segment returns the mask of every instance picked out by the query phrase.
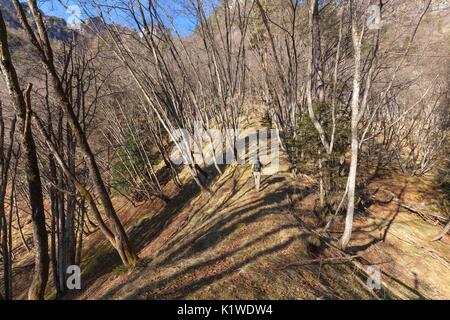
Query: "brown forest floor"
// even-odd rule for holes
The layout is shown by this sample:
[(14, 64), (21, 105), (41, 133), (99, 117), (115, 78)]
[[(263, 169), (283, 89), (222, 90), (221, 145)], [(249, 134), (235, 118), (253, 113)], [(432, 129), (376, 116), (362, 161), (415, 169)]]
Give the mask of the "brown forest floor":
[[(114, 202), (130, 236), (133, 247), (139, 251), (140, 262), (132, 271), (121, 267), (119, 257), (98, 231), (86, 239), (82, 267), (82, 290), (71, 292), (66, 299), (369, 299), (373, 297), (364, 284), (367, 278), (352, 263), (294, 266), (289, 265), (305, 259), (333, 257), (332, 252), (317, 245), (316, 237), (305, 229), (305, 224), (313, 227), (316, 220), (313, 209), (317, 197), (315, 187), (305, 179), (295, 178), (290, 174), (288, 162), (281, 153), (280, 170), (275, 174), (263, 177), (261, 191), (255, 193), (250, 166), (228, 166), (222, 175), (211, 178), (209, 185), (215, 196), (210, 198), (189, 181), (187, 173), (183, 171), (181, 176), (186, 186), (180, 192), (169, 182), (165, 191), (173, 197), (168, 206), (157, 200), (134, 207), (126, 200), (116, 198)], [(450, 299), (450, 235), (438, 242), (430, 243), (429, 239), (440, 231), (442, 226), (431, 225), (394, 204), (378, 201), (356, 217), (350, 252), (363, 256), (365, 265), (376, 265), (382, 269), (383, 289), (377, 293), (379, 297), (408, 299), (439, 298)], [(387, 188), (403, 200), (420, 205), (429, 205), (433, 199), (445, 196), (443, 190), (436, 189), (430, 180), (397, 176), (374, 179), (367, 189)], [(25, 298), (32, 270), (32, 254), (23, 255), (15, 267), (14, 289), (17, 298)], [(330, 234), (337, 239), (343, 227), (339, 220)], [(49, 288), (48, 298), (55, 294)], [(258, 125), (259, 120), (253, 120), (252, 125)]]

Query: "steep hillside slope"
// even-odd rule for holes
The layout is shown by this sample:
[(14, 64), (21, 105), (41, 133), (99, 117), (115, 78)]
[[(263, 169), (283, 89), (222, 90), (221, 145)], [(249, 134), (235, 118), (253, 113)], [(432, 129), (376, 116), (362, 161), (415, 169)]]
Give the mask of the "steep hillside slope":
[[(353, 262), (338, 257), (348, 257), (313, 231), (317, 227), (313, 209), (317, 196), (314, 184), (306, 178), (291, 176), (289, 163), (281, 152), (280, 172), (263, 177), (261, 192), (255, 193), (250, 166), (230, 166), (223, 175), (210, 182), (214, 194), (212, 198), (187, 186), (168, 207), (158, 210), (154, 205), (137, 212), (132, 219), (136, 221), (131, 233), (140, 249), (141, 262), (137, 269), (128, 271), (116, 266), (98, 277), (98, 273), (85, 273), (86, 278), (96, 275), (76, 297), (83, 299), (316, 299), (346, 299), (399, 298), (403, 299), (430, 298), (450, 298), (449, 235), (439, 242), (430, 243), (430, 239), (441, 230), (441, 226), (431, 225), (416, 215), (388, 201), (384, 203), (379, 191), (373, 204), (357, 215), (354, 235), (348, 254), (358, 256)], [(406, 178), (398, 176), (396, 180), (381, 178), (368, 185), (368, 190), (387, 188), (410, 203), (421, 199), (423, 203), (446, 195), (443, 190), (436, 189), (430, 194), (431, 182), (426, 183), (417, 178)], [(368, 265), (380, 268), (383, 287), (374, 293), (369, 291), (366, 285)], [(337, 240), (343, 226), (339, 220), (329, 235)], [(256, 114), (249, 125), (257, 126), (262, 114)], [(106, 255), (93, 260), (111, 261)], [(87, 270), (97, 270), (99, 266), (88, 266)]]
[[(442, 226), (425, 220), (415, 209), (438, 212), (442, 221), (449, 219), (449, 190), (441, 187), (431, 174), (425, 178), (410, 177), (391, 171), (369, 179), (368, 185), (360, 192), (370, 200), (359, 206), (355, 217), (354, 230), (348, 251), (344, 253), (335, 246), (344, 228), (341, 215), (326, 235), (320, 233), (324, 220), (316, 210), (317, 196), (317, 184), (313, 177), (291, 175), (291, 165), (282, 151), (280, 170), (272, 174), (265, 172), (260, 193), (255, 192), (250, 165), (229, 165), (219, 177), (211, 167), (208, 184), (213, 193), (211, 197), (197, 188), (186, 171), (180, 173), (185, 188), (178, 190), (170, 181), (164, 188), (171, 200), (167, 205), (157, 199), (134, 206), (125, 198), (115, 197), (114, 204), (141, 259), (135, 269), (129, 270), (121, 266), (119, 257), (93, 223), (88, 223), (88, 230), (83, 245), (82, 290), (70, 292), (66, 298), (87, 299), (371, 299), (375, 298), (396, 299), (450, 299), (450, 235), (444, 236), (440, 241), (432, 242), (432, 238), (442, 230)], [(450, 38), (450, 10), (446, 8), (427, 15), (417, 35), (414, 51), (408, 58), (408, 67), (402, 76), (406, 77), (413, 72), (434, 78), (438, 69), (444, 83), (448, 76), (449, 57), (443, 44)], [(14, 298), (24, 299), (33, 273), (33, 253), (25, 248), (32, 245), (31, 219), (24, 203), (23, 210), (19, 213), (24, 235), (14, 230)], [(11, 29), (11, 43), (20, 72), (26, 78), (32, 75), (24, 70), (35, 66), (32, 53), (22, 35), (10, 0), (0, 0), (0, 5)], [(47, 17), (49, 32), (53, 39), (63, 40), (71, 33), (63, 19)], [(367, 287), (367, 271), (372, 265), (381, 271), (382, 289), (374, 292)], [(257, 106), (243, 123), (249, 127), (259, 127), (263, 114), (263, 107)], [(406, 96), (422, 95), (421, 91), (413, 88), (404, 92)], [(47, 291), (47, 298), (55, 298), (51, 279)], [(357, 177), (370, 175), (362, 167)], [(4, 87), (0, 86), (0, 96), (5, 96)], [(402, 52), (393, 52), (394, 57), (401, 56)], [(192, 43), (200, 40), (192, 36)], [(440, 200), (444, 205), (435, 206)], [(48, 213), (47, 221), (52, 221)]]
[[(200, 192), (190, 180), (187, 172), (183, 171), (181, 177), (185, 184), (184, 190), (178, 190), (170, 183), (165, 186), (166, 193), (172, 195), (172, 199), (166, 206), (158, 199), (135, 207), (123, 199), (115, 198), (115, 205), (141, 258), (137, 267), (132, 270), (123, 269), (116, 253), (97, 230), (85, 239), (82, 269), (82, 290), (70, 292), (66, 299), (325, 299), (405, 299), (450, 298), (450, 251), (450, 238), (447, 234), (440, 242), (429, 242), (443, 227), (439, 225), (433, 225), (392, 201), (392, 193), (400, 199), (415, 206), (432, 207), (432, 202), (446, 196), (445, 190), (438, 189), (430, 178), (410, 178), (386, 175), (371, 182), (365, 191), (373, 196), (373, 202), (358, 212), (349, 251), (345, 254), (331, 244), (341, 235), (343, 224), (339, 218), (326, 239), (320, 236), (314, 207), (317, 200), (317, 190), (311, 178), (301, 175), (294, 177), (290, 172), (290, 165), (281, 151), (279, 172), (263, 176), (261, 192), (255, 192), (250, 165), (234, 165), (227, 167), (224, 173), (211, 179), (209, 183), (213, 196)], [(24, 298), (32, 272), (32, 253), (22, 255), (15, 267), (14, 287), (17, 298)], [(382, 289), (373, 292), (366, 286), (368, 266), (375, 266), (381, 270)], [(258, 112), (251, 117), (248, 126), (258, 127), (263, 114)], [(48, 299), (54, 296), (51, 282), (48, 291)], [(28, 225), (23, 229), (27, 237), (30, 231)]]
[[(165, 208), (161, 211), (147, 214), (139, 219), (131, 234), (145, 235), (164, 214), (167, 220), (163, 229), (151, 239), (134, 239), (138, 242), (148, 242), (139, 253), (142, 260), (137, 268), (129, 272), (117, 268), (99, 277), (84, 288), (78, 298), (85, 299), (121, 299), (125, 298), (150, 299), (258, 299), (371, 298), (370, 294), (350, 265), (325, 265), (313, 264), (301, 268), (290, 265), (312, 257), (318, 240), (310, 232), (306, 231), (292, 213), (293, 207), (289, 196), (295, 188), (301, 188), (307, 193), (308, 186), (298, 184), (289, 174), (289, 165), (282, 154), (279, 173), (262, 178), (262, 189), (258, 194), (255, 190), (250, 166), (231, 166), (219, 177), (210, 183), (214, 194), (211, 198), (202, 193), (195, 195), (189, 187), (183, 193), (181, 203), (176, 200), (169, 206), (178, 208)], [(86, 272), (85, 277), (93, 276)]]

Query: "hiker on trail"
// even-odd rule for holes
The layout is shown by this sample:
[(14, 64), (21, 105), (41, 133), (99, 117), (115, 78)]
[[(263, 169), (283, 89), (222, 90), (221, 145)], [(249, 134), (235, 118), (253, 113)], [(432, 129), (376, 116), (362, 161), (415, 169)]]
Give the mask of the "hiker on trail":
[(261, 175), (262, 165), (258, 157), (254, 162), (252, 168), (253, 173), (255, 181), (255, 188), (257, 192), (259, 192), (260, 186)]

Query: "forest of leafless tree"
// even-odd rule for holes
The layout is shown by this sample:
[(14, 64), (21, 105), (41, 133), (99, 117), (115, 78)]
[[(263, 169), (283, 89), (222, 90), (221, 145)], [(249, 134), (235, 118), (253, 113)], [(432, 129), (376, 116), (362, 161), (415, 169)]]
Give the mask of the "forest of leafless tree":
[[(80, 267), (83, 286), (89, 282), (90, 290), (103, 291), (96, 280), (105, 272), (118, 275), (123, 284), (129, 282), (128, 276), (141, 267), (153, 275), (165, 268), (158, 258), (176, 269), (183, 253), (205, 245), (213, 252), (222, 250), (218, 242), (207, 240), (215, 232), (228, 239), (221, 231), (232, 219), (218, 212), (246, 207), (257, 200), (241, 195), (228, 206), (220, 187), (230, 185), (229, 198), (245, 188), (231, 172), (245, 168), (253, 187), (251, 162), (241, 161), (239, 131), (253, 126), (275, 129), (269, 140), (279, 143), (283, 160), (280, 171), (263, 177), (260, 196), (268, 212), (285, 212), (308, 237), (303, 262), (293, 256), (288, 268), (315, 268), (316, 263), (344, 261), (363, 274), (367, 273), (356, 247), (369, 235), (380, 255), (401, 262), (401, 251), (378, 246), (395, 229), (411, 243), (429, 252), (444, 271), (443, 291), (430, 285), (424, 296), (448, 299), (449, 280), (450, 178), (449, 174), (450, 2), (433, 0), (109, 0), (54, 1), (58, 6), (79, 8), (75, 26), (44, 11), (49, 1), (0, 0), (0, 262), (0, 300), (77, 298), (81, 289), (69, 285)], [(167, 296), (155, 294), (160, 288), (152, 282), (146, 290), (147, 298), (169, 297), (186, 298), (167, 289)], [(289, 181), (289, 188), (269, 189), (273, 177)], [(372, 219), (392, 218), (375, 230), (367, 227)], [(395, 217), (405, 210), (410, 220), (395, 228)], [(355, 281), (370, 298), (382, 297), (363, 283)], [(181, 15), (193, 28), (187, 31), (176, 23)], [(330, 284), (331, 298), (348, 297)], [(190, 138), (203, 131), (202, 139), (187, 139), (179, 134), (181, 128)], [(257, 232), (247, 232), (242, 238), (257, 241)], [(250, 225), (260, 217), (244, 219), (236, 225)], [(409, 187), (396, 191), (400, 181), (407, 181)], [(208, 228), (209, 219), (218, 219), (217, 227)], [(384, 216), (394, 205), (397, 209), (393, 217)], [(337, 267), (326, 272), (353, 273)], [(145, 219), (134, 214), (145, 207)], [(286, 298), (269, 293), (262, 298)], [(354, 297), (367, 297), (355, 289)], [(395, 298), (396, 288), (388, 288)]]

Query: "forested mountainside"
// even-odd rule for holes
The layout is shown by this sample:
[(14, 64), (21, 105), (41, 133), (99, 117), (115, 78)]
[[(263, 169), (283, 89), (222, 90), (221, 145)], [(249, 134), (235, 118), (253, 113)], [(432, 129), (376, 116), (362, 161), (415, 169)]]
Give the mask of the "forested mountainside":
[(0, 299), (450, 299), (450, 185), (449, 166), (450, 2), (442, 0), (386, 1), (352, 0), (255, 0), (131, 1), (99, 0), (74, 2), (82, 16), (75, 25), (46, 13), (39, 1), (0, 0)]
[[(45, 16), (45, 20), (47, 31), (50, 37), (50, 38), (61, 41), (67, 39), (71, 34), (73, 32), (68, 26), (65, 19), (60, 18), (52, 16)], [(8, 27), (15, 29), (20, 29), (21, 27), (20, 23), (17, 17), (14, 6), (11, 0), (2, 0), (0, 4), (4, 17), (5, 22)], [(25, 6), (24, 8), (27, 12), (28, 9)]]

